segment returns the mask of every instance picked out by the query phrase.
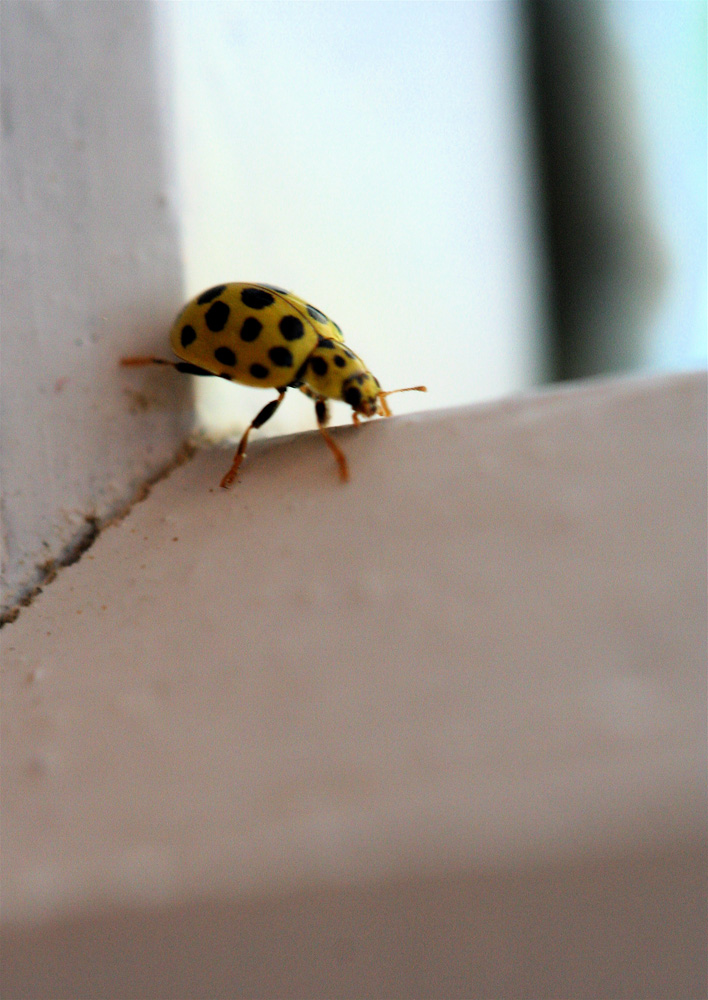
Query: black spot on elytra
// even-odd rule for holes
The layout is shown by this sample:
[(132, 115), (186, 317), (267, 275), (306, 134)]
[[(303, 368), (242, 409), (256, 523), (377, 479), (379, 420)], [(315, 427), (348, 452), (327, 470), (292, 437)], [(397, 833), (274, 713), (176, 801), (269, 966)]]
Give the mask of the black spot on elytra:
[(291, 341), (299, 339), (304, 335), (304, 327), (302, 322), (297, 316), (291, 315), (286, 315), (280, 320), (279, 327), (281, 333), (286, 340)]
[(263, 365), (255, 363), (251, 365), (249, 370), (251, 375), (255, 378), (261, 379), (265, 379), (269, 374), (269, 369)]
[(191, 325), (185, 325), (182, 329), (180, 335), (180, 342), (182, 347), (185, 348), (194, 342), (196, 338), (196, 332)]
[(314, 373), (321, 376), (327, 375), (328, 365), (325, 359), (317, 356), (310, 359), (310, 365)]
[(244, 322), (241, 328), (240, 335), (242, 341), (249, 342), (254, 341), (259, 335), (262, 329), (262, 323), (257, 319), (253, 317), (249, 317)]
[(291, 351), (287, 348), (278, 346), (268, 350), (268, 356), (273, 363), (278, 366), (287, 367), (292, 366), (293, 362), (293, 357)]
[(261, 288), (248, 287), (242, 290), (241, 295), (241, 299), (243, 304), (250, 308), (257, 309), (261, 309), (271, 305), (275, 300), (273, 295), (269, 292)]
[(221, 285), (212, 287), (200, 294), (196, 301), (200, 305), (207, 304), (220, 295), (226, 289), (226, 285)]
[(361, 391), (355, 386), (350, 386), (344, 393), (344, 400), (355, 409), (357, 408), (361, 401)]
[(205, 322), (209, 330), (213, 332), (219, 332), (224, 329), (230, 314), (229, 306), (223, 301), (218, 300), (210, 306), (205, 315)]
[(214, 358), (222, 364), (232, 367), (236, 365), (237, 359), (233, 350), (225, 346), (219, 346), (214, 352)]
[(306, 306), (309, 317), (310, 316), (315, 321), (323, 324), (328, 322), (327, 316), (317, 309), (311, 305)]
[(318, 347), (322, 348), (333, 349), (336, 347), (335, 342), (330, 339), (326, 338), (320, 338), (318, 342)]
[(341, 368), (346, 366), (346, 362), (345, 358), (341, 355), (337, 354), (334, 358), (334, 363), (336, 366)]

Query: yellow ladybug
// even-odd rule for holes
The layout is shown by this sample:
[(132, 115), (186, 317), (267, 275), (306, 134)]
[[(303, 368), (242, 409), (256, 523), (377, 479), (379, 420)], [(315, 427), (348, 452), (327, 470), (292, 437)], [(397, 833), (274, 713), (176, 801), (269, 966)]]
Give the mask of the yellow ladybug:
[[(263, 407), (243, 434), (230, 469), (219, 484), (226, 489), (233, 483), (245, 454), (250, 430), (260, 427), (275, 413), (289, 387), (300, 389), (314, 400), (318, 427), (337, 462), (341, 479), (348, 480), (348, 469), (345, 457), (326, 429), (329, 417), (326, 399), (342, 400), (352, 406), (354, 423), (358, 423), (359, 417), (390, 416), (386, 398), (390, 393), (410, 390), (383, 391), (378, 381), (358, 356), (345, 345), (340, 328), (319, 310), (289, 292), (273, 286), (243, 283), (227, 283), (210, 288), (188, 302), (174, 323), (170, 338), (173, 351), (182, 361), (174, 362), (152, 357), (129, 357), (121, 360), (126, 367), (153, 364), (171, 365), (181, 372), (204, 376), (216, 376), (238, 383), (276, 389), (279, 395)], [(425, 386), (415, 386), (411, 390), (426, 391)]]

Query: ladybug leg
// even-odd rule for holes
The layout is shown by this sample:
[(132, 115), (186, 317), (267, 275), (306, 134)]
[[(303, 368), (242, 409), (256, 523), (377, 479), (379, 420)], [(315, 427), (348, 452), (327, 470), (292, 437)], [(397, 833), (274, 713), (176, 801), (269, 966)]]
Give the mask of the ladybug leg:
[(235, 480), (240, 464), (245, 456), (248, 438), (251, 430), (259, 428), (271, 418), (276, 411), (285, 395), (286, 389), (281, 389), (277, 398), (265, 405), (247, 428), (241, 439), (231, 467), (221, 481), (220, 486), (225, 489), (229, 488)]
[(213, 376), (214, 373), (195, 365), (185, 362), (174, 362), (169, 360), (148, 356), (137, 356), (121, 358), (120, 365), (128, 367), (132, 367), (145, 366), (151, 364), (155, 364), (174, 367), (178, 372), (204, 376)]
[(333, 454), (338, 466), (340, 478), (343, 482), (347, 482), (349, 478), (347, 461), (344, 455), (326, 429), (326, 425), (329, 419), (327, 404), (324, 398), (320, 398), (316, 400), (315, 408), (318, 427), (327, 445)]
[(158, 364), (172, 366), (176, 364), (175, 362), (149, 356), (137, 356), (133, 357), (124, 357), (120, 359), (120, 364), (123, 366), (145, 366), (151, 364)]

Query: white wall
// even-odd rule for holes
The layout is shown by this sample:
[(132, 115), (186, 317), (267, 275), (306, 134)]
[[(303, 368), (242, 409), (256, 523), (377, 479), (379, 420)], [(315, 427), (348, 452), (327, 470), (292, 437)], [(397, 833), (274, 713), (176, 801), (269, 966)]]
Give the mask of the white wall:
[(184, 382), (147, 376), (139, 380), (118, 368), (118, 357), (161, 344), (182, 296), (179, 251), (163, 124), (167, 113), (160, 97), (150, 5), (139, 3), (11, 3), (2, 3), (2, 357), (2, 484), (3, 612), (46, 575), (47, 563), (66, 558), (93, 530), (94, 519), (103, 520), (127, 502), (143, 482), (167, 464), (182, 440), (187, 425), (188, 387)]
[[(520, 14), (516, 3), (184, 3), (159, 5), (157, 11), (174, 47), (174, 92), (186, 281), (189, 294), (225, 280), (258, 280), (289, 287), (334, 317), (387, 389), (428, 382), (428, 397), (413, 394), (395, 399), (396, 412), (463, 403), (516, 391), (541, 379), (543, 368), (542, 280)], [(260, 392), (202, 380), (197, 387), (200, 401), (222, 400), (222, 412), (210, 411), (217, 424), (239, 428), (263, 405)], [(268, 427), (275, 434), (314, 424), (311, 402), (289, 398)], [(347, 407), (334, 408), (334, 421), (351, 419)]]
[(613, 0), (604, 4), (613, 41), (625, 57), (636, 97), (636, 129), (645, 151), (646, 183), (650, 198), (650, 209), (658, 223), (667, 258), (665, 286), (658, 308), (647, 324), (645, 356), (648, 367), (664, 370), (704, 367), (708, 360), (708, 251), (708, 122), (705, 81), (708, 28), (706, 5), (698, 0)]

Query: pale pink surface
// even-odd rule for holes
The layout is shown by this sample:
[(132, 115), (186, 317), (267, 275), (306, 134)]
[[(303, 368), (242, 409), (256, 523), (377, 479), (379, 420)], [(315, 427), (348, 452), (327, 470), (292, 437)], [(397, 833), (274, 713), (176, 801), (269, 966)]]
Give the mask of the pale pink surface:
[[(496, 893), (516, 913), (505, 872), (533, 871), (539, 923), (553, 916), (539, 902), (544, 881), (566, 901), (551, 909), (560, 926), (579, 906), (573, 879), (608, 905), (601, 932), (613, 940), (615, 918), (653, 995), (668, 995), (678, 982), (696, 982), (695, 908), (705, 804), (705, 375), (599, 382), (482, 407), (426, 413), (334, 432), (350, 461), (351, 483), (340, 485), (330, 456), (316, 433), (253, 446), (231, 493), (217, 489), (231, 452), (202, 452), (163, 482), (3, 631), (3, 899), (6, 924), (20, 934), (18, 966), (34, 952), (28, 923), (62, 924), (71, 914), (101, 914), (104, 948), (120, 919), (127, 938), (174, 906), (186, 908), (184, 935), (203, 934), (215, 990), (235, 982), (219, 963), (220, 916), (197, 905), (236, 908), (251, 900), (304, 892), (316, 924), (319, 892), (343, 892), (348, 886), (397, 912), (385, 886), (419, 879), (422, 912), (453, 913), (451, 898), (472, 877), (469, 904), (476, 950), (486, 927), (494, 937), (487, 948), (506, 950), (485, 907)], [(336, 954), (327, 975), (312, 962), (302, 974), (312, 990), (341, 973), (343, 995), (364, 991), (361, 969), (377, 961), (374, 943), (356, 941), (360, 972), (348, 981)], [(635, 942), (621, 912), (641, 903), (646, 874), (664, 914)], [(463, 986), (479, 983), (459, 941), (447, 956), (441, 939), (428, 957)], [(594, 953), (592, 943), (570, 935), (571, 955), (555, 986), (573, 989)], [(543, 929), (512, 929), (508, 948), (525, 950), (531, 930), (540, 937), (530, 981), (543, 990)], [(155, 997), (179, 959), (150, 957)], [(129, 991), (131, 957), (118, 957), (112, 988)], [(265, 953), (274, 954), (268, 935), (242, 915)], [(615, 986), (628, 969), (622, 952), (613, 963)], [(663, 963), (641, 966), (665, 942)], [(276, 989), (244, 978), (243, 991)], [(77, 939), (90, 945), (79, 919)], [(689, 949), (685, 969), (676, 947)]]

